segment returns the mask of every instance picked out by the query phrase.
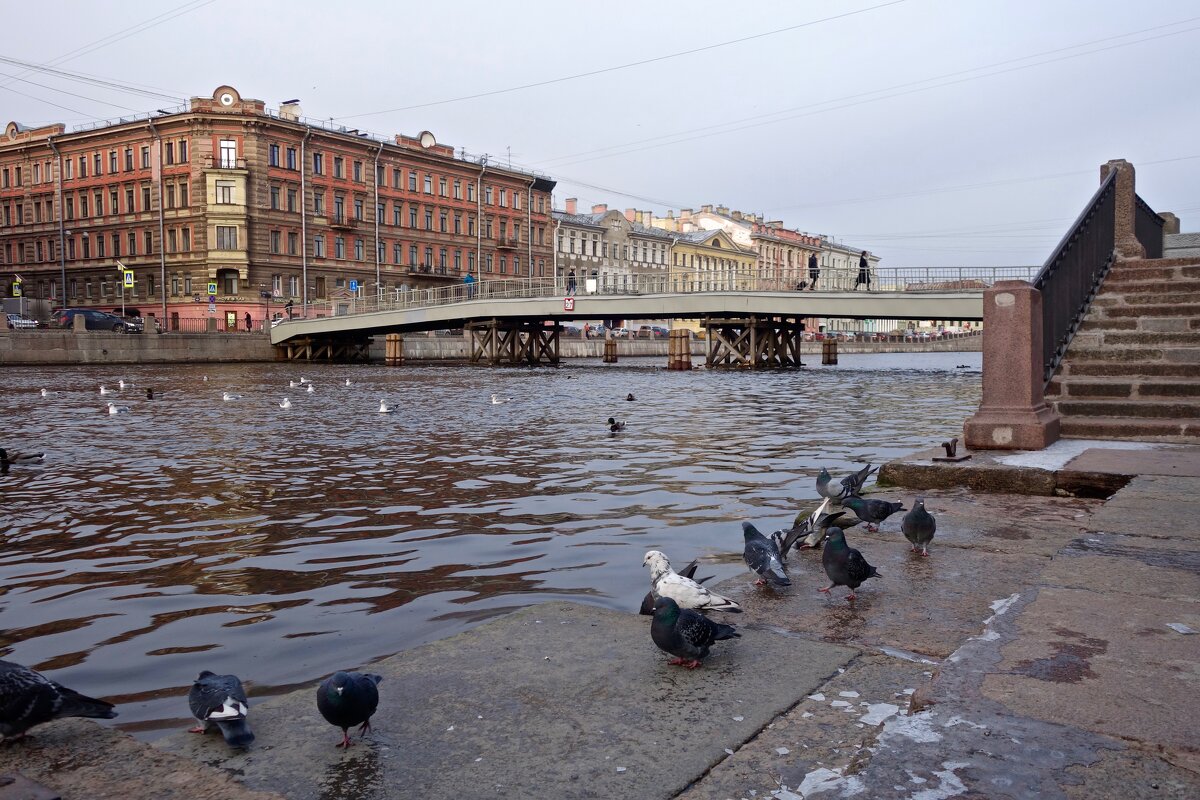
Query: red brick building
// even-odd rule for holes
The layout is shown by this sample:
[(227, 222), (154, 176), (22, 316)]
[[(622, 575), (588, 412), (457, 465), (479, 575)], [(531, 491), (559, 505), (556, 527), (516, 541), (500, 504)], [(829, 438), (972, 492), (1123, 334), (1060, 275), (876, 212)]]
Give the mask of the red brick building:
[[(121, 307), (118, 260), (135, 274), (135, 285), (124, 294), (126, 306), (168, 320), (168, 328), (194, 328), (185, 321), (217, 317), (226, 328), (243, 327), (247, 311), (257, 326), (290, 299), (298, 316), (308, 304), (319, 314), (350, 300), (353, 280), (360, 298), (461, 282), (469, 271), (479, 280), (542, 277), (552, 274), (551, 193), (555, 182), (544, 177), (461, 157), (426, 133), (387, 140), (301, 119), (294, 104), (270, 112), (261, 101), (244, 99), (230, 86), (221, 86), (208, 98), (192, 98), (189, 109), (68, 132), (59, 124), (32, 129), (10, 122), (0, 138), (0, 271), (5, 289), (18, 273), (27, 298), (48, 300), (53, 307), (65, 306)], [(216, 311), (209, 312), (208, 285), (216, 284)]]

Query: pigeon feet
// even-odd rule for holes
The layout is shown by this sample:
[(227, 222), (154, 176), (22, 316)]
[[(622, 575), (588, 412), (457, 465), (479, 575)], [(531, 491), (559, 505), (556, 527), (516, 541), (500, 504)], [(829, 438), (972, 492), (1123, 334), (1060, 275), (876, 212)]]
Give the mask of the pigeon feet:
[(756, 586), (762, 586), (766, 585), (766, 581), (765, 580), (760, 578), (761, 579), (756, 580), (754, 584)]
[(343, 729), (343, 740), (335, 746), (338, 748), (345, 748), (347, 749), (352, 746), (352, 742), (348, 734), (347, 729)]
[(871, 523), (867, 523), (867, 530), (870, 532), (877, 532), (879, 529), (877, 524)]
[(188, 729), (188, 733), (193, 733), (202, 734), (206, 732), (206, 728), (202, 726), (197, 726)]
[(369, 720), (366, 720), (359, 729), (360, 737), (365, 737), (366, 733), (370, 732), (371, 729)]
[(829, 587), (820, 587), (819, 586), (818, 591), (826, 594), (829, 594), (833, 587), (832, 585)]
[(694, 659), (684, 663), (681, 665), (690, 670), (693, 670), (701, 667), (701, 661)]
[(851, 593), (846, 596), (846, 600), (849, 601), (853, 601), (856, 599), (856, 595), (853, 593)]
[(928, 557), (929, 555), (928, 550), (923, 548), (921, 555), (924, 557)]

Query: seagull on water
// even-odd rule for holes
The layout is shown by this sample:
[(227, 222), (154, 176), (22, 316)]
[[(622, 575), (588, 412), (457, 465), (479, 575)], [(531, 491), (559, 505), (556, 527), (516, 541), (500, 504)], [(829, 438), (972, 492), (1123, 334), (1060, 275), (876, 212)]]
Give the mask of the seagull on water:
[(314, 393), (314, 387), (312, 383), (307, 383), (306, 387), (306, 391), (309, 393)]
[(490, 400), (491, 404), (496, 405), (511, 402), (511, 398), (507, 397), (501, 398), (497, 393), (493, 393)]
[(132, 388), (135, 384), (132, 382), (127, 382), (120, 378), (118, 385), (119, 389), (123, 390), (127, 388)]
[(44, 388), (40, 390), (40, 394), (43, 398), (58, 394), (58, 392), (50, 390)]
[(237, 400), (242, 398), (242, 396), (238, 394), (235, 394), (227, 391), (222, 393), (222, 401), (232, 401)]
[(299, 386), (297, 382), (293, 380), (289, 380), (289, 388), (295, 388)]
[(279, 404), (280, 409), (289, 409), (293, 406), (289, 398), (285, 397)]
[(300, 385), (301, 384), (306, 384), (311, 383), (311, 381), (305, 377), (301, 377), (299, 380)]
[(130, 408), (127, 406), (118, 406), (111, 402), (107, 404), (108, 413), (111, 415), (125, 414), (130, 413)]
[(381, 400), (379, 409), (378, 410), (379, 413), (394, 413), (394, 408), (387, 405), (385, 401)]
[(350, 378), (346, 378), (344, 382), (344, 385), (348, 387), (352, 385)]
[(102, 395), (113, 393), (113, 390), (109, 389), (104, 385), (100, 385), (99, 392)]

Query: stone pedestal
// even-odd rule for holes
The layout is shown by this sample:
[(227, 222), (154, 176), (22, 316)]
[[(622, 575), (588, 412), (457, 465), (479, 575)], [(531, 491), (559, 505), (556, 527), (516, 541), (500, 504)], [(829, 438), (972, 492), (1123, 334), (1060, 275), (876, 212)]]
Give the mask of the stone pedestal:
[(968, 449), (1035, 450), (1044, 448), (1059, 438), (1060, 418), (1045, 404), (1042, 357), (1042, 298), (1040, 293), (1025, 281), (1001, 281), (986, 291), (984, 297), (983, 376), (983, 395), (978, 412), (964, 423), (964, 439)]
[(1109, 161), (1101, 167), (1101, 181), (1112, 171), (1116, 169), (1114, 250), (1118, 260), (1142, 259), (1146, 257), (1146, 250), (1136, 236), (1136, 204), (1135, 171), (1132, 164), (1122, 159)]

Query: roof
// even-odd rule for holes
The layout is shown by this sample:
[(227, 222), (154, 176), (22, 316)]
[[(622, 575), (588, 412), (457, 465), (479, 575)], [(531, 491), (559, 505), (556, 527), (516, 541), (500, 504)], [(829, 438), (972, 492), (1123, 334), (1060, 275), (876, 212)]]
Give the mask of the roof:
[(607, 212), (595, 214), (570, 214), (564, 211), (553, 210), (551, 213), (553, 219), (557, 220), (562, 223), (592, 227), (603, 227), (601, 223), (602, 219), (607, 215)]

